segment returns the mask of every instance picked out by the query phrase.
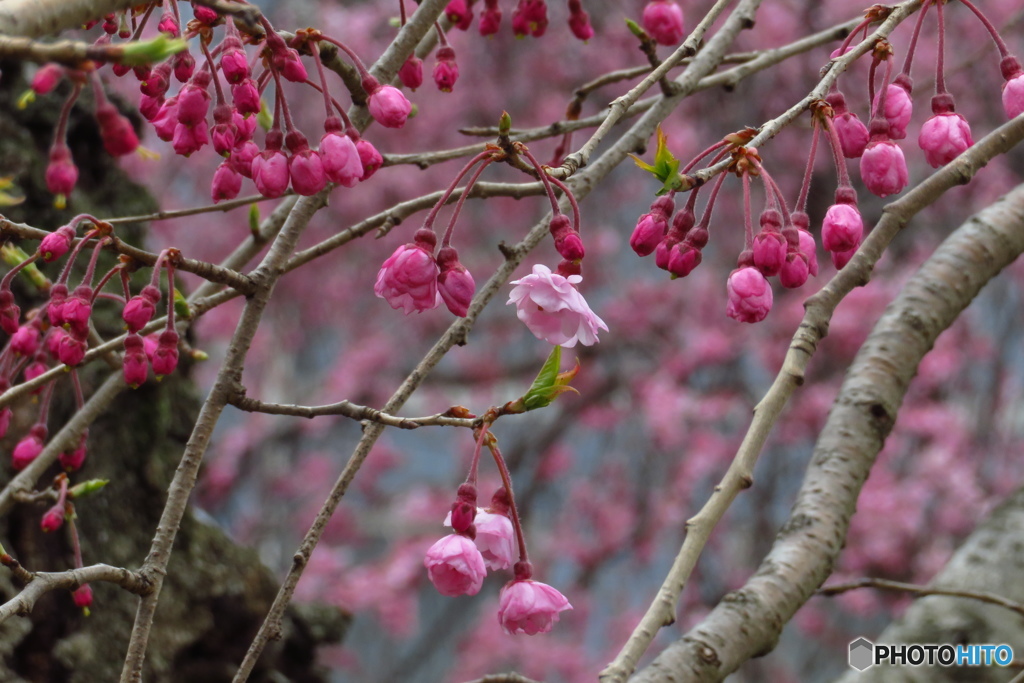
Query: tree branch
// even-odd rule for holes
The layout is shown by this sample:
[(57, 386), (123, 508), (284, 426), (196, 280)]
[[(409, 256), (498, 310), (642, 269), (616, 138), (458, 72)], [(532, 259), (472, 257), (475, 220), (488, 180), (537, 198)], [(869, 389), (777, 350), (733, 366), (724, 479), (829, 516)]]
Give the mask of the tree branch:
[(54, 573), (36, 572), (31, 574), (32, 580), (12, 599), (0, 606), (0, 624), (15, 616), (28, 616), (32, 611), (38, 599), (50, 591), (62, 589), (73, 590), (87, 583), (98, 582), (108, 582), (117, 585), (134, 594), (145, 595), (151, 590), (151, 585), (139, 575), (126, 569), (103, 564)]
[(990, 592), (982, 592), (913, 584), (878, 578), (867, 577), (855, 581), (825, 586), (816, 591), (817, 596), (834, 596), (854, 590), (869, 588), (899, 592), (904, 592), (919, 596), (941, 596), (965, 598), (1000, 606), (1024, 616), (1024, 604), (1010, 600)]
[[(1015, 190), (962, 225), (917, 272), (878, 323), (851, 368), (821, 434), (792, 513), (756, 574), (740, 589), (727, 595), (700, 624), (661, 653), (635, 680), (652, 682), (671, 675), (676, 681), (719, 681), (751, 657), (762, 655), (773, 648), (782, 628), (831, 572), (843, 544), (860, 489), (895, 420), (898, 408), (922, 357), (987, 282), (1024, 250), (1024, 185)], [(846, 268), (806, 304), (807, 311), (787, 355), (786, 367), (809, 355), (828, 328), (826, 315), (854, 283), (849, 280), (867, 281), (867, 264), (878, 259), (884, 240), (876, 236), (903, 226), (910, 216), (987, 160), (1024, 138), (1024, 117), (1018, 117), (980, 141), (989, 149), (966, 165), (967, 157), (981, 150), (973, 148), (886, 209), (881, 221)], [(797, 381), (784, 369), (768, 394), (788, 384), (787, 395)], [(688, 553), (686, 542), (680, 555)]]
[(105, 15), (129, 8), (138, 3), (137, 0), (3, 0), (0, 4), (0, 34), (33, 38), (56, 34), (68, 29), (77, 28), (91, 20), (101, 18)]

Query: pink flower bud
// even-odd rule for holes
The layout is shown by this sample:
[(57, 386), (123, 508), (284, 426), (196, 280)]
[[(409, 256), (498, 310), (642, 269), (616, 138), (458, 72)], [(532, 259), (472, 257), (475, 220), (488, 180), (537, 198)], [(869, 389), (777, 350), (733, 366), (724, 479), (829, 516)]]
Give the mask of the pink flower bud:
[(510, 581), (501, 590), (499, 600), (498, 620), (503, 630), (510, 635), (522, 634), (531, 635), (549, 632), (558, 621), (561, 612), (573, 609), (566, 597), (554, 588), (546, 584), (528, 579)]
[[(63, 312), (63, 306), (68, 294), (68, 290), (66, 285), (59, 283), (51, 286), (50, 299), (47, 306), (47, 314), (51, 325), (55, 328), (60, 328), (64, 325)], [(4, 304), (5, 293), (0, 290), (0, 309)]]
[(827, 210), (822, 227), (822, 245), (829, 252), (840, 252), (849, 250), (859, 244), (863, 234), (863, 220), (856, 206), (846, 203), (838, 203), (833, 205)]
[[(41, 359), (43, 354), (39, 354), (34, 361), (27, 366), (24, 371), (23, 374), (25, 381), (29, 381), (43, 374), (50, 368)], [(43, 387), (39, 387), (30, 393), (36, 394), (40, 392)]]
[(60, 258), (67, 253), (70, 248), (75, 237), (75, 229), (69, 226), (62, 226), (55, 231), (49, 234), (41, 240), (38, 251), (44, 262), (48, 263)]
[(451, 534), (439, 540), (427, 551), (424, 563), (431, 581), (440, 594), (451, 597), (462, 595), (474, 595), (479, 592), (486, 574), (486, 568), (480, 552), (470, 539), (458, 534)]
[(422, 85), (424, 77), (423, 70), (423, 62), (415, 54), (411, 54), (403, 64), (398, 73), (399, 78), (403, 85), (414, 91)]
[[(62, 327), (56, 326), (50, 329), (44, 340), (44, 344), (47, 352), (53, 359), (59, 359), (59, 351), (60, 345), (64, 337), (67, 336), (67, 332)], [(52, 317), (51, 322), (52, 325)]]
[(512, 523), (507, 515), (479, 510), (475, 518), (476, 536), (474, 541), (480, 551), (486, 565), (491, 570), (502, 570), (510, 568), (514, 561), (516, 550), (516, 541)]
[(378, 123), (389, 128), (400, 128), (404, 126), (412, 108), (411, 104), (401, 91), (389, 85), (383, 85), (377, 84), (377, 87), (369, 92), (368, 108), (371, 115)]
[(763, 230), (755, 236), (752, 248), (754, 264), (766, 277), (777, 275), (785, 264), (787, 251), (787, 243), (784, 237), (778, 232), (774, 230)]
[[(912, 116), (913, 104), (906, 85), (894, 82), (888, 85), (886, 92), (884, 115), (889, 124), (889, 135), (891, 139), (898, 140), (906, 137), (906, 130)], [(877, 109), (878, 101), (881, 95), (877, 94), (873, 103), (873, 109)]]
[(586, 42), (594, 36), (594, 30), (590, 22), (590, 18), (587, 12), (583, 10), (580, 0), (569, 0), (568, 6), (570, 14), (568, 22), (571, 31), (576, 38), (582, 41)]
[(320, 139), (319, 152), (327, 179), (334, 183), (342, 185), (349, 188), (355, 186), (363, 175), (363, 167), (356, 145), (349, 136), (333, 132), (328, 132)]
[(475, 282), (468, 270), (459, 262), (456, 250), (450, 247), (442, 247), (436, 261), (439, 268), (438, 283), (438, 290), (449, 311), (458, 317), (465, 317), (475, 292)]
[(364, 139), (360, 139), (356, 141), (356, 147), (363, 169), (363, 174), (360, 180), (364, 181), (370, 178), (383, 164), (383, 157), (372, 144)]
[(56, 86), (64, 75), (65, 69), (62, 65), (54, 63), (47, 63), (40, 67), (36, 72), (32, 79), (30, 87), (37, 95), (45, 95), (50, 93)]
[(195, 18), (199, 21), (206, 24), (213, 24), (218, 20), (219, 16), (215, 10), (207, 6), (193, 3), (193, 10)]
[(663, 213), (653, 211), (641, 216), (636, 225), (630, 239), (630, 246), (638, 256), (643, 257), (653, 253), (664, 237), (668, 227), (668, 222)]
[(179, 124), (177, 118), (177, 98), (173, 97), (166, 100), (155, 117), (151, 120), (155, 131), (158, 137), (165, 142), (169, 142), (173, 140), (175, 130)]
[(740, 322), (753, 323), (759, 322), (765, 318), (770, 311), (773, 303), (773, 295), (769, 283), (760, 271), (752, 267), (743, 267), (735, 270), (730, 274), (727, 284), (728, 298), (727, 315)]
[(235, 147), (228, 159), (228, 163), (230, 163), (236, 172), (245, 177), (252, 178), (252, 163), (255, 158), (259, 156), (260, 152), (256, 144), (250, 141), (247, 141)]
[(136, 333), (144, 327), (152, 318), (155, 314), (155, 305), (161, 300), (161, 291), (153, 285), (146, 285), (139, 294), (129, 300), (123, 310), (122, 316), (130, 333)]
[(835, 117), (833, 121), (844, 157), (849, 158), (857, 158), (861, 157), (867, 145), (869, 138), (869, 132), (867, 126), (859, 120), (856, 114), (850, 112), (846, 112)]
[(817, 276), (818, 272), (818, 266), (816, 250), (816, 244), (813, 235), (805, 229), (799, 229), (799, 251), (806, 257), (810, 276)]
[[(220, 63), (221, 69), (225, 79), (229, 84), (235, 85), (240, 83), (250, 77), (250, 70), (246, 54), (242, 48), (239, 40), (235, 39), (234, 42), (238, 46), (226, 47), (222, 55)], [(225, 39), (225, 44), (230, 39)]]
[(168, 91), (170, 84), (171, 65), (170, 62), (164, 62), (151, 71), (148, 76), (140, 85), (140, 90), (143, 94), (153, 98), (162, 98)]
[(433, 244), (424, 238), (411, 243), (400, 246), (383, 264), (378, 274), (374, 289), (376, 296), (385, 299), (393, 309), (402, 309), (406, 315), (436, 308), (442, 300), (437, 288), (437, 283), (440, 272), (431, 252)]
[(798, 251), (790, 251), (786, 257), (786, 261), (781, 270), (780, 274), (780, 281), (783, 286), (787, 288), (797, 288), (805, 284), (810, 275), (807, 257)]
[(702, 261), (702, 252), (686, 240), (671, 245), (667, 239), (658, 245), (656, 257), (664, 264), (664, 268), (675, 278), (684, 277), (690, 274)]
[(307, 148), (292, 155), (289, 159), (289, 171), (293, 188), (299, 195), (310, 196), (315, 194), (326, 186), (327, 180), (321, 160), (318, 153)]
[(881, 139), (870, 143), (861, 158), (860, 167), (862, 179), (869, 190), (881, 198), (898, 193), (904, 189), (910, 180), (904, 155), (900, 147), (890, 140)]
[(645, 7), (642, 16), (642, 27), (656, 42), (662, 45), (671, 46), (677, 45), (682, 39), (684, 35), (684, 23), (682, 10), (676, 2), (664, 0), (654, 0)]
[(176, 153), (187, 158), (193, 153), (199, 150), (209, 142), (208, 126), (206, 120), (201, 120), (196, 125), (190, 126), (179, 122), (175, 127), (172, 141), (172, 145)]
[(180, 31), (178, 23), (172, 14), (165, 11), (162, 15), (158, 25), (158, 31), (169, 34), (173, 37), (179, 37)]
[(19, 441), (15, 447), (12, 456), (12, 465), (16, 471), (22, 470), (35, 460), (42, 451), (44, 447), (44, 443), (47, 437), (47, 430), (44, 425), (36, 424), (31, 429), (28, 435)]
[(1020, 73), (1004, 82), (1002, 93), (1002, 101), (1005, 112), (1008, 118), (1012, 119), (1024, 112), (1024, 73)]
[(462, 30), (467, 30), (471, 24), (473, 15), (470, 3), (465, 0), (451, 0), (445, 8), (445, 13), (448, 19), (458, 28)]
[(64, 503), (58, 503), (45, 512), (41, 520), (41, 528), (43, 532), (52, 532), (58, 530), (63, 524), (65, 516)]
[(498, 5), (497, 0), (485, 0), (485, 8), (481, 15), (481, 19), (478, 25), (479, 32), (481, 36), (486, 36), (495, 34), (499, 31), (502, 13)]
[(81, 468), (87, 456), (87, 443), (88, 431), (85, 431), (80, 438), (77, 446), (71, 453), (65, 452), (58, 457), (62, 468), (69, 472), (76, 471)]
[(211, 79), (209, 72), (201, 69), (194, 75), (192, 80), (182, 88), (177, 97), (177, 111), (178, 121), (187, 126), (193, 126), (201, 122), (205, 121), (211, 101), (211, 96), (208, 90)]
[(40, 348), (40, 331), (38, 326), (31, 324), (22, 325), (11, 338), (10, 343), (10, 347), (11, 351), (18, 355), (25, 356), (34, 356)]
[(164, 330), (159, 336), (156, 350), (152, 353), (152, 364), (155, 375), (159, 378), (173, 373), (177, 366), (179, 353), (177, 348), (179, 339), (178, 334), (173, 330)]
[(93, 292), (92, 288), (85, 285), (81, 285), (75, 289), (71, 296), (64, 303), (61, 315), (65, 324), (74, 333), (83, 338), (88, 334), (89, 320), (91, 316)]
[(275, 198), (281, 196), (287, 188), (289, 183), (288, 161), (284, 154), (279, 150), (268, 149), (253, 159), (251, 167), (251, 176), (259, 192), (269, 198)]
[(235, 146), (238, 135), (238, 129), (235, 124), (234, 111), (229, 105), (223, 104), (216, 107), (214, 111), (214, 118), (215, 124), (211, 132), (214, 148), (217, 153), (223, 156), (227, 156)]
[(226, 160), (218, 166), (214, 174), (211, 186), (211, 197), (214, 203), (224, 200), (230, 200), (236, 198), (240, 192), (242, 183), (242, 177), (237, 171), (234, 165), (230, 161)]
[(545, 0), (520, 0), (513, 13), (512, 20), (513, 31), (516, 37), (522, 37), (528, 34), (538, 38), (544, 35), (548, 24), (547, 9)]
[(93, 594), (89, 584), (84, 584), (71, 593), (75, 605), (80, 608), (86, 609), (92, 605), (93, 601)]
[(163, 96), (155, 96), (143, 95), (140, 97), (139, 108), (140, 112), (146, 120), (152, 122), (160, 113), (163, 107), (165, 100)]
[(261, 109), (261, 105), (259, 92), (254, 81), (247, 79), (236, 85), (233, 85), (231, 90), (234, 105), (238, 112), (244, 115), (253, 114), (258, 114)]
[(934, 169), (947, 164), (962, 153), (973, 144), (970, 128), (968, 123), (963, 116), (953, 113), (934, 115), (926, 121), (922, 126), (918, 141), (921, 148), (925, 153), (926, 160)]
[(195, 60), (188, 50), (177, 53), (172, 59), (173, 71), (176, 79), (181, 83), (185, 83), (190, 80), (195, 70)]
[(444, 92), (451, 92), (459, 76), (459, 70), (455, 58), (454, 50), (450, 46), (445, 46), (437, 50), (437, 62), (434, 67), (433, 78), (438, 89)]
[(20, 326), (20, 308), (14, 301), (14, 296), (10, 289), (0, 290), (0, 329), (10, 335), (14, 335), (18, 330)]
[(143, 339), (137, 334), (133, 332), (126, 336), (124, 343), (123, 374), (126, 383), (134, 389), (146, 382), (149, 368), (149, 361), (146, 353)]
[(69, 367), (74, 367), (78, 365), (83, 361), (87, 348), (87, 344), (85, 336), (76, 336), (76, 332), (72, 332), (61, 337), (58, 353), (58, 358), (60, 362)]
[(559, 214), (551, 219), (549, 230), (554, 239), (556, 251), (565, 259), (569, 261), (579, 261), (584, 257), (585, 253), (583, 244), (578, 232), (572, 228), (568, 217), (563, 214)]
[(6, 436), (14, 412), (8, 407), (6, 407), (0, 410), (0, 438)]
[(860, 245), (859, 243), (852, 248), (846, 251), (839, 251), (831, 252), (831, 259), (836, 269), (840, 270), (845, 267), (855, 254)]
[(293, 48), (274, 49), (272, 59), (272, 63), (275, 69), (279, 71), (284, 78), (292, 82), (303, 83), (308, 79), (308, 73), (299, 56), (298, 52)]
[(97, 107), (95, 114), (105, 149), (112, 156), (123, 156), (135, 151), (139, 145), (139, 140), (129, 120), (118, 112), (112, 105), (106, 103)]

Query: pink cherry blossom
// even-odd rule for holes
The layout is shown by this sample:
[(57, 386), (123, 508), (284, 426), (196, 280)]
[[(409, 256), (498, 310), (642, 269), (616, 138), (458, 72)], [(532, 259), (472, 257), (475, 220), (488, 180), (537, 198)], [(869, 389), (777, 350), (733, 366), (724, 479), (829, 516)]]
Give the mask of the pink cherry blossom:
[(10, 350), (18, 355), (29, 357), (34, 356), (40, 346), (40, 329), (35, 325), (27, 324), (21, 326), (14, 335), (10, 338)]
[(159, 334), (156, 348), (152, 354), (151, 361), (154, 372), (158, 378), (171, 374), (177, 367), (179, 354), (178, 347), (179, 335), (173, 330), (165, 330)]
[(471, 539), (458, 534), (450, 534), (435, 542), (427, 552), (424, 561), (431, 582), (442, 595), (453, 597), (461, 595), (474, 595), (479, 592), (486, 574), (486, 569), (482, 555)]
[(363, 174), (360, 180), (364, 181), (368, 179), (380, 168), (383, 163), (383, 157), (379, 152), (371, 143), (364, 139), (360, 139), (356, 141), (356, 148), (363, 167)]
[(74, 228), (67, 226), (62, 227), (43, 238), (39, 246), (38, 250), (45, 262), (51, 262), (62, 257), (70, 248), (76, 234)]
[(677, 45), (682, 39), (684, 35), (684, 23), (682, 10), (676, 2), (664, 0), (653, 0), (644, 8), (642, 16), (642, 25), (645, 31), (659, 44), (669, 46)]
[(516, 551), (516, 544), (514, 531), (512, 523), (507, 515), (488, 512), (479, 508), (474, 521), (476, 529), (475, 544), (480, 551), (486, 565), (491, 571), (508, 569), (513, 564)]
[(129, 120), (121, 114), (112, 106), (108, 103), (97, 107), (95, 114), (104, 147), (111, 156), (123, 156), (135, 151), (139, 146), (139, 140)]
[(443, 247), (438, 254), (437, 263), (440, 270), (438, 277), (438, 290), (449, 311), (458, 316), (465, 317), (475, 292), (475, 283), (471, 274), (459, 261), (455, 250), (450, 247)]
[(589, 14), (582, 7), (580, 0), (569, 0), (568, 4), (570, 15), (568, 22), (571, 31), (576, 38), (585, 42), (594, 37), (594, 30), (591, 24)]
[(398, 73), (398, 77), (404, 86), (414, 91), (422, 85), (424, 79), (423, 66), (422, 60), (414, 54), (411, 54), (403, 64)]
[(55, 195), (69, 195), (77, 183), (79, 172), (72, 159), (70, 151), (65, 144), (55, 144), (50, 152), (49, 163), (45, 172), (45, 180), (48, 190)]
[(854, 113), (846, 112), (835, 117), (833, 121), (844, 157), (849, 158), (859, 158), (863, 154), (869, 139), (869, 132), (867, 127)]
[(574, 285), (582, 281), (582, 276), (572, 275), (567, 278), (552, 271), (541, 263), (533, 266), (533, 273), (513, 282), (514, 287), (507, 304), (516, 304), (517, 315), (537, 338), (572, 349), (578, 342), (587, 347), (598, 342), (598, 329), (608, 331), (606, 324), (591, 309)]
[(12, 456), (12, 464), (15, 470), (20, 471), (26, 467), (39, 456), (44, 447), (44, 442), (47, 437), (47, 431), (46, 427), (38, 424), (33, 426), (28, 435), (21, 439), (15, 447)]
[(881, 139), (870, 143), (861, 158), (860, 167), (862, 179), (869, 190), (881, 198), (898, 193), (904, 189), (909, 181), (909, 175), (904, 155), (900, 147), (890, 140)]
[(45, 532), (52, 532), (58, 530), (63, 524), (65, 516), (64, 504), (61, 503), (48, 509), (41, 519), (41, 529)]
[(741, 322), (753, 323), (759, 322), (765, 318), (772, 308), (773, 298), (771, 287), (762, 273), (755, 268), (747, 266), (733, 271), (727, 282), (728, 299), (727, 316)]
[(259, 192), (266, 197), (273, 198), (281, 196), (288, 187), (289, 181), (288, 160), (280, 149), (267, 149), (252, 160), (251, 169), (251, 176)]
[(639, 218), (630, 239), (630, 246), (639, 256), (643, 257), (653, 253), (664, 237), (668, 229), (668, 218), (674, 208), (671, 199), (661, 198), (652, 205), (650, 212), (643, 215)]
[(459, 76), (459, 69), (456, 60), (454, 50), (449, 46), (445, 46), (438, 49), (436, 54), (437, 60), (433, 73), (433, 78), (438, 89), (444, 92), (451, 92)]
[(124, 343), (123, 374), (126, 384), (134, 388), (145, 383), (149, 368), (149, 361), (145, 351), (144, 341), (138, 334), (130, 333), (125, 338)]
[(510, 635), (523, 634), (532, 635), (549, 632), (555, 623), (559, 621), (560, 612), (572, 609), (572, 606), (564, 595), (554, 588), (546, 584), (528, 579), (509, 582), (502, 588), (499, 599), (498, 619), (504, 631)]
[(947, 164), (962, 153), (973, 144), (970, 128), (968, 123), (963, 116), (953, 113), (946, 113), (933, 116), (926, 121), (922, 126), (918, 141), (921, 148), (925, 153), (926, 160), (932, 167), (937, 168)]
[(401, 246), (384, 262), (378, 274), (374, 289), (375, 295), (385, 299), (393, 309), (403, 309), (406, 315), (435, 308), (441, 303), (441, 296), (438, 292), (437, 281), (440, 271), (431, 253), (422, 245), (410, 243)]
[(311, 196), (322, 190), (326, 186), (327, 180), (321, 160), (318, 154), (307, 147), (296, 152), (289, 157), (288, 164), (292, 186), (296, 193), (306, 196)]
[(239, 193), (241, 189), (242, 177), (230, 160), (225, 160), (218, 167), (214, 175), (211, 186), (211, 197), (214, 203), (224, 200), (234, 199)]

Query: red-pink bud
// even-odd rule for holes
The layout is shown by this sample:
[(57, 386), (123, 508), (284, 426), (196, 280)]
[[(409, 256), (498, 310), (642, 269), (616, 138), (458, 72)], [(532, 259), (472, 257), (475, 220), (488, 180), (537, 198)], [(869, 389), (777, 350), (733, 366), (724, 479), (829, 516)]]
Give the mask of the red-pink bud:
[(859, 244), (846, 251), (841, 251), (831, 252), (831, 259), (836, 269), (840, 270), (845, 267), (855, 254), (860, 245)]
[(583, 10), (580, 0), (569, 0), (568, 6), (570, 14), (568, 22), (571, 31), (576, 38), (585, 42), (594, 37), (594, 30), (590, 22), (589, 14)]
[(86, 430), (80, 438), (77, 447), (71, 452), (64, 452), (58, 457), (62, 468), (69, 472), (76, 471), (81, 468), (87, 456), (87, 443), (88, 431)]
[(20, 307), (15, 303), (13, 294), (10, 289), (0, 290), (0, 329), (10, 335), (14, 335), (18, 330), (20, 326)]
[(100, 130), (100, 134), (106, 151), (112, 156), (123, 156), (135, 151), (139, 146), (139, 140), (129, 120), (118, 112), (111, 104), (106, 103), (97, 107), (95, 114)]
[(205, 70), (198, 70), (190, 82), (185, 85), (177, 95), (177, 109), (178, 121), (187, 126), (193, 126), (205, 120), (211, 103), (211, 96), (208, 90), (211, 80), (211, 74)]
[(36, 72), (32, 79), (30, 87), (37, 95), (45, 95), (51, 92), (56, 86), (65, 73), (65, 68), (59, 64), (53, 63), (47, 63), (40, 67)]
[(368, 108), (371, 115), (378, 123), (389, 128), (400, 128), (404, 126), (412, 108), (411, 104), (401, 91), (389, 85), (382, 85), (378, 83), (376, 89), (369, 90)]
[(185, 50), (176, 54), (172, 59), (173, 70), (176, 80), (182, 83), (189, 81), (194, 73), (195, 69), (195, 60), (189, 51)]
[(497, 0), (485, 0), (485, 8), (481, 15), (481, 18), (478, 27), (481, 36), (486, 36), (495, 34), (499, 31), (502, 15)]
[(777, 275), (785, 264), (787, 251), (787, 243), (782, 234), (771, 228), (767, 228), (758, 233), (755, 237), (752, 245), (754, 265), (759, 270), (767, 277)]
[(311, 196), (317, 193), (326, 186), (327, 181), (322, 162), (318, 153), (307, 148), (295, 153), (288, 159), (289, 171), (292, 186), (295, 192), (304, 196)]
[(471, 6), (471, 2), (467, 2), (467, 0), (451, 0), (445, 8), (445, 14), (455, 27), (463, 30), (467, 30), (471, 24), (473, 15)]
[(225, 160), (218, 167), (214, 174), (211, 186), (211, 197), (214, 203), (224, 200), (230, 200), (236, 198), (240, 192), (242, 183), (242, 177), (237, 171), (231, 161)]
[(236, 172), (245, 177), (250, 178), (252, 177), (251, 169), (253, 160), (261, 153), (256, 144), (250, 141), (247, 141), (235, 147), (228, 160)]
[(319, 147), (319, 153), (327, 179), (334, 183), (349, 187), (355, 186), (363, 176), (363, 166), (356, 145), (349, 136), (328, 131), (321, 139)]
[(165, 12), (162, 15), (158, 25), (158, 31), (169, 34), (173, 37), (178, 37), (180, 34), (180, 28), (173, 14)]
[(904, 155), (901, 149), (892, 140), (880, 139), (870, 143), (861, 158), (860, 167), (862, 179), (869, 190), (880, 197), (898, 193), (904, 189), (909, 181), (909, 176)]
[(12, 464), (15, 470), (19, 471), (23, 469), (36, 459), (43, 449), (48, 433), (45, 425), (36, 424), (31, 429), (28, 435), (21, 439), (15, 447), (12, 456)]
[(218, 20), (219, 16), (215, 10), (205, 5), (201, 5), (193, 3), (193, 10), (195, 18), (199, 21), (205, 24), (213, 24)]
[(159, 335), (157, 347), (152, 356), (152, 364), (154, 372), (158, 378), (172, 373), (176, 369), (178, 361), (178, 334), (173, 330), (165, 330)]
[(974, 143), (968, 122), (963, 116), (953, 113), (934, 115), (926, 121), (922, 126), (918, 142), (925, 155), (927, 162), (934, 168), (938, 168), (947, 164), (969, 148)]
[(172, 141), (176, 127), (179, 125), (177, 119), (177, 97), (171, 97), (164, 102), (160, 110), (157, 114), (151, 121), (158, 137), (163, 141), (168, 142)]
[(759, 322), (765, 318), (772, 308), (773, 300), (771, 286), (760, 271), (752, 267), (737, 268), (730, 274), (727, 284), (728, 298), (727, 315), (740, 322), (753, 323)]
[(61, 337), (58, 353), (58, 360), (69, 367), (73, 367), (78, 365), (83, 361), (87, 348), (87, 343), (85, 335), (77, 336), (75, 331), (73, 331)]
[(277, 149), (268, 149), (253, 159), (251, 167), (251, 176), (259, 192), (269, 198), (275, 198), (281, 196), (288, 187), (289, 181), (288, 161), (284, 153)]
[(58, 530), (63, 524), (65, 516), (64, 503), (58, 503), (46, 511), (42, 517), (40, 526), (43, 532), (52, 532)]
[(449, 311), (460, 317), (465, 317), (475, 292), (475, 282), (468, 270), (459, 262), (456, 250), (451, 247), (443, 247), (438, 253), (437, 262), (440, 272), (438, 276), (438, 290)]
[(458, 66), (455, 60), (455, 52), (449, 45), (439, 48), (436, 54), (438, 60), (434, 67), (433, 78), (438, 89), (444, 92), (451, 92), (459, 76), (459, 71)]
[(75, 237), (75, 229), (69, 226), (62, 226), (55, 231), (49, 234), (41, 240), (38, 251), (44, 262), (51, 262), (60, 258), (68, 252)]
[(129, 332), (135, 333), (142, 329), (152, 318), (155, 314), (155, 305), (161, 300), (161, 291), (153, 285), (148, 285), (141, 290), (140, 294), (133, 297), (126, 304), (122, 314), (123, 319)]
[(30, 323), (20, 327), (11, 338), (10, 343), (10, 348), (15, 354), (23, 356), (34, 356), (40, 348), (40, 331), (38, 326)]
[(236, 85), (233, 85), (231, 90), (234, 104), (239, 113), (244, 115), (251, 114), (258, 114), (261, 109), (260, 97), (259, 92), (254, 81), (248, 79)]
[(383, 158), (373, 145), (364, 139), (359, 139), (356, 143), (356, 148), (363, 167), (363, 174), (360, 180), (364, 181), (368, 179), (380, 168), (383, 163)]
[[(889, 125), (889, 135), (891, 139), (898, 140), (906, 137), (906, 130), (912, 116), (913, 105), (909, 90), (909, 83), (904, 79), (889, 84), (885, 92), (885, 102), (883, 114)], [(877, 93), (872, 109), (877, 110), (881, 93)]]
[(281, 48), (273, 50), (272, 63), (273, 67), (286, 79), (293, 82), (304, 83), (308, 78), (307, 71), (301, 60), (297, 51), (293, 48)]
[(133, 332), (126, 336), (124, 343), (123, 374), (126, 383), (134, 389), (145, 383), (148, 374), (149, 362), (145, 349), (144, 341), (139, 335)]
[(72, 592), (73, 601), (76, 606), (80, 608), (86, 609), (92, 605), (93, 601), (93, 594), (89, 584), (84, 584)]
[(831, 206), (827, 211), (823, 221), (822, 234), (822, 245), (828, 252), (841, 252), (850, 250), (860, 243), (863, 233), (863, 220), (855, 204), (838, 203)]
[(140, 91), (145, 95), (155, 98), (162, 98), (167, 92), (170, 85), (170, 80), (171, 66), (170, 62), (164, 62), (151, 71), (148, 76), (140, 85)]
[(157, 96), (141, 95), (139, 103), (139, 111), (147, 121), (153, 122), (162, 110), (165, 100), (164, 96)]
[(676, 2), (664, 0), (653, 0), (644, 8), (642, 16), (642, 27), (659, 44), (669, 46), (677, 45), (682, 39), (684, 35), (684, 22), (682, 10)]
[(250, 69), (246, 54), (242, 48), (241, 43), (237, 38), (230, 37), (223, 40), (225, 45), (220, 64), (225, 80), (232, 85), (238, 84), (250, 77)]
[(424, 79), (423, 68), (423, 62), (415, 54), (411, 54), (403, 64), (398, 73), (399, 78), (403, 85), (414, 91), (422, 85)]
[(808, 261), (806, 256), (798, 251), (790, 251), (786, 257), (786, 261), (781, 270), (780, 274), (780, 281), (783, 286), (787, 288), (797, 288), (805, 284), (810, 275)]
[(514, 35), (519, 38), (528, 35), (539, 38), (545, 34), (548, 23), (546, 3), (542, 0), (520, 0), (512, 15), (512, 24)]
[(1018, 73), (1018, 75), (1008, 79), (1004, 83), (1001, 97), (1005, 112), (1008, 118), (1012, 119), (1024, 112), (1024, 73)]
[(190, 126), (179, 122), (175, 127), (172, 141), (172, 145), (176, 153), (182, 156), (188, 157), (193, 153), (199, 150), (204, 146), (209, 143), (208, 124), (205, 120), (201, 120), (196, 125)]

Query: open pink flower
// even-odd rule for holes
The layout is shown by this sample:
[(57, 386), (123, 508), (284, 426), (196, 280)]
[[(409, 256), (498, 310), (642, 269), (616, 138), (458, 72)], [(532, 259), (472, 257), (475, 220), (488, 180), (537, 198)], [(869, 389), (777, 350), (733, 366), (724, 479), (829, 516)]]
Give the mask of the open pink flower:
[(728, 297), (727, 315), (740, 322), (754, 323), (763, 320), (771, 310), (773, 302), (773, 296), (771, 286), (760, 271), (752, 267), (744, 267), (736, 270), (730, 275), (727, 283)]
[(530, 635), (549, 632), (553, 626), (559, 619), (560, 612), (573, 609), (565, 596), (549, 585), (531, 580), (517, 580), (507, 583), (500, 592), (498, 618), (504, 631), (511, 635), (524, 633)]
[[(513, 525), (508, 516), (504, 514), (489, 512), (482, 508), (477, 508), (473, 522), (475, 526), (476, 534), (474, 541), (481, 554), (488, 569), (493, 571), (511, 568), (515, 559), (516, 549), (516, 543)], [(445, 526), (452, 527), (452, 513), (449, 512), (444, 522)]]
[(471, 539), (458, 534), (450, 534), (435, 542), (427, 552), (424, 561), (430, 580), (441, 594), (450, 597), (462, 595), (474, 595), (479, 592), (486, 574), (486, 569), (482, 555)]
[(572, 275), (567, 278), (551, 271), (544, 265), (538, 264), (533, 266), (533, 273), (513, 282), (514, 288), (507, 303), (516, 305), (518, 318), (524, 322), (535, 336), (550, 343), (570, 348), (580, 343), (588, 347), (598, 342), (598, 329), (608, 331), (608, 327), (591, 309), (574, 285), (582, 281), (582, 276)]
[(406, 315), (436, 308), (441, 302), (441, 297), (438, 292), (437, 281), (440, 271), (431, 253), (423, 246), (417, 243), (410, 243), (401, 246), (384, 262), (378, 274), (374, 289), (376, 296), (383, 298), (395, 309), (401, 308)]

